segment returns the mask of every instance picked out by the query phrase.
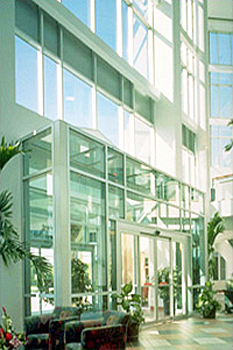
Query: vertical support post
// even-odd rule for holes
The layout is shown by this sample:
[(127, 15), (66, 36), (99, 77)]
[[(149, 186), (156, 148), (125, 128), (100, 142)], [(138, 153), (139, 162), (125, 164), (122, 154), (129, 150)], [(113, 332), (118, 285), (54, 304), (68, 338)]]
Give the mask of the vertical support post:
[(56, 121), (54, 124), (53, 153), (54, 154), (53, 161), (54, 200), (54, 219), (55, 235), (54, 258), (54, 270), (55, 292), (55, 305), (62, 306), (67, 306), (71, 305), (71, 284), (70, 247), (70, 238), (69, 195), (69, 168), (68, 145), (68, 129), (66, 124), (62, 121)]

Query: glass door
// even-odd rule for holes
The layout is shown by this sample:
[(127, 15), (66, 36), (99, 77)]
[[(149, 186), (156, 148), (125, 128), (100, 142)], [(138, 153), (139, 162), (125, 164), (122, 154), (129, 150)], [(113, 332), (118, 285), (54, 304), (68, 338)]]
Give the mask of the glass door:
[(174, 317), (184, 315), (186, 314), (186, 298), (187, 300), (186, 292), (187, 288), (186, 287), (186, 274), (187, 272), (185, 268), (185, 240), (180, 238), (176, 238), (178, 239), (173, 239), (172, 244), (172, 275), (173, 297), (173, 311)]
[(158, 299), (158, 320), (166, 319), (171, 317), (172, 313), (171, 312), (171, 252), (170, 248), (171, 244), (170, 239), (163, 238), (157, 240), (157, 280), (158, 286), (157, 291), (158, 291), (157, 295)]
[(143, 311), (145, 316), (146, 322), (153, 321), (156, 319), (155, 296), (155, 253), (154, 249), (155, 243), (155, 239), (147, 236), (140, 236), (139, 244), (140, 260), (140, 274), (142, 303)]

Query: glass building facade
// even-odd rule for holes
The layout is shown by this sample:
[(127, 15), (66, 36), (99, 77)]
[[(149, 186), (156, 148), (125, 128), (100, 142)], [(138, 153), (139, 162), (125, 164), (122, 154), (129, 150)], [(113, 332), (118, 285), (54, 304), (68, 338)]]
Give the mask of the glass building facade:
[[(56, 269), (56, 258), (63, 260), (63, 268), (67, 274), (64, 278), (67, 284), (65, 288), (70, 288), (67, 302), (73, 304), (81, 297), (86, 297), (96, 309), (115, 308), (110, 295), (124, 284), (132, 281), (135, 291), (141, 293), (143, 300), (143, 306), (147, 321), (151, 321), (187, 313), (188, 291), (195, 285), (200, 285), (205, 274), (204, 209), (204, 194), (196, 189), (187, 185), (120, 151), (108, 143), (104, 143), (99, 139), (81, 131), (62, 121), (57, 121), (53, 126), (27, 138), (23, 141), (24, 157), (24, 192), (25, 232), (32, 251), (47, 258), (54, 265), (53, 280), (48, 281), (47, 290), (42, 293), (38, 290), (33, 270), (30, 274), (31, 278), (27, 278), (25, 298), (28, 312), (45, 312), (54, 306), (54, 299), (59, 298), (60, 289), (54, 281), (59, 280), (60, 271)], [(174, 285), (172, 270), (178, 269), (180, 275), (179, 290), (179, 298), (172, 301), (174, 308), (166, 314), (161, 311), (164, 307), (158, 292), (159, 282), (157, 277), (160, 270), (165, 268), (169, 269), (171, 276), (168, 285), (159, 288), (168, 288), (168, 294), (173, 293)], [(82, 290), (72, 271), (74, 264), (78, 261), (85, 264), (89, 283), (87, 289)], [(54, 214), (64, 216), (64, 223), (59, 217), (59, 223), (62, 227), (62, 237), (56, 232), (57, 220), (54, 216), (53, 208), (57, 208)], [(63, 259), (64, 251), (56, 252), (56, 244), (68, 249), (68, 260)], [(65, 201), (60, 200), (60, 192), (64, 190), (64, 179), (67, 179)], [(57, 146), (61, 133), (63, 142), (62, 151)], [(63, 162), (63, 169), (58, 176), (59, 160)], [(192, 267), (185, 264), (192, 255)], [(161, 229), (164, 234), (159, 235)]]
[[(45, 288), (39, 291), (35, 271), (28, 263), (23, 268), (23, 281), (16, 290), (23, 295), (21, 313), (25, 315), (48, 312), (56, 305), (73, 305), (85, 299), (97, 309), (114, 309), (116, 305), (111, 295), (126, 283), (132, 281), (134, 291), (140, 293), (147, 322), (188, 315), (195, 307), (196, 294), (207, 278), (207, 249), (206, 224), (209, 213), (209, 173), (208, 116), (207, 3), (202, 0), (57, 0), (50, 1), (34, 0), (10, 0), (0, 3), (0, 28), (7, 29), (2, 32), (6, 50), (0, 50), (1, 116), (6, 137), (20, 139), (23, 147), (22, 166), (13, 173), (19, 173), (21, 204), (16, 210), (20, 218), (19, 227), (21, 238), (29, 244), (31, 251), (48, 259), (54, 267)], [(211, 72), (211, 89), (216, 97), (211, 108), (212, 118), (228, 118), (231, 112), (232, 72), (226, 74)], [(220, 40), (217, 34), (211, 40), (218, 49), (218, 54), (211, 53), (214, 65), (230, 60), (220, 53)], [(214, 147), (222, 147), (223, 128), (219, 126), (213, 137)], [(86, 283), (81, 283), (78, 277), (81, 270), (85, 271)], [(232, 37), (229, 46), (232, 54)]]

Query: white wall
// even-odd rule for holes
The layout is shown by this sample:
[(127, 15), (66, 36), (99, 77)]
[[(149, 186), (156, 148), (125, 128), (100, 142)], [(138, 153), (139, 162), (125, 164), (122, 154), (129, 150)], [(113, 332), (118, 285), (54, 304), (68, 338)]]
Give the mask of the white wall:
[[(24, 307), (23, 300), (23, 263), (19, 262), (10, 264), (9, 267), (5, 267), (2, 259), (0, 257), (0, 306), (6, 308), (7, 312), (12, 318), (16, 329), (22, 332), (23, 318), (24, 313), (23, 309)], [(6, 190), (10, 191), (13, 195), (12, 220), (14, 227), (22, 238), (22, 198), (21, 163), (21, 156), (17, 155), (9, 161), (3, 169), (0, 175), (1, 191)]]

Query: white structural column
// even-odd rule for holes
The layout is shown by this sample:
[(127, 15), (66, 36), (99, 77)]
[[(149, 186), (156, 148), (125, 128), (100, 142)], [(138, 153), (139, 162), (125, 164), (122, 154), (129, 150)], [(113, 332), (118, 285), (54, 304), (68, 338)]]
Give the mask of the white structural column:
[(176, 175), (178, 179), (183, 180), (182, 161), (182, 109), (181, 78), (181, 64), (180, 41), (180, 6), (179, 1), (174, 1), (173, 4), (173, 47), (174, 61), (173, 65), (174, 69), (174, 102), (175, 118), (174, 118), (176, 126), (175, 129), (176, 155), (175, 154), (176, 162)]
[(55, 305), (60, 306), (69, 306), (71, 303), (71, 290), (70, 267), (70, 241), (69, 196), (69, 171), (68, 148), (67, 125), (61, 121), (57, 121), (54, 123), (53, 152), (53, 165), (54, 197), (54, 222), (55, 232), (54, 237), (55, 241), (54, 252), (54, 264), (55, 272), (54, 270), (55, 288)]

